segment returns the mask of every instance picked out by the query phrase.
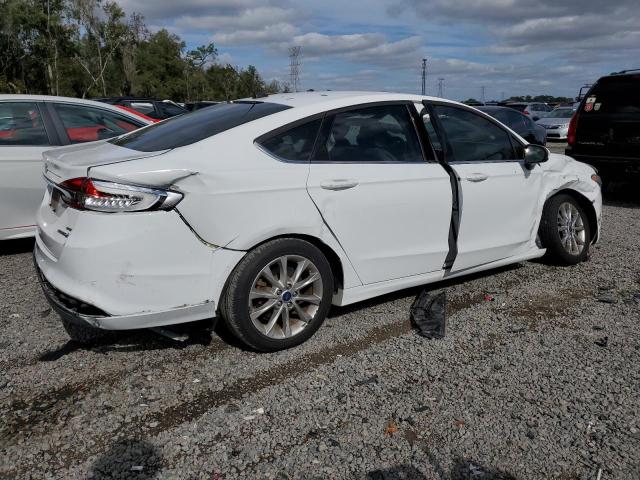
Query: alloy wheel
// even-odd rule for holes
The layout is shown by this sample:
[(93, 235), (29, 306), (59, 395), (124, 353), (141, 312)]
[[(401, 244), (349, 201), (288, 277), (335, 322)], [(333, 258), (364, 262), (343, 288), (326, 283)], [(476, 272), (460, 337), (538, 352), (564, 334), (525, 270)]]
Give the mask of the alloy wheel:
[(315, 317), (321, 303), (323, 294), (323, 284), (321, 275), (315, 264), (305, 257), (297, 255), (284, 255), (272, 261), (261, 270), (253, 281), (248, 303), (249, 315), (254, 327), (260, 332), (270, 338), (279, 339), (292, 337), (298, 334), (312, 322)]
[(560, 237), (561, 244), (565, 250), (572, 255), (579, 255), (585, 247), (585, 243), (586, 235), (584, 223), (582, 216), (576, 206), (569, 202), (565, 202), (559, 205), (557, 220), (558, 230)]

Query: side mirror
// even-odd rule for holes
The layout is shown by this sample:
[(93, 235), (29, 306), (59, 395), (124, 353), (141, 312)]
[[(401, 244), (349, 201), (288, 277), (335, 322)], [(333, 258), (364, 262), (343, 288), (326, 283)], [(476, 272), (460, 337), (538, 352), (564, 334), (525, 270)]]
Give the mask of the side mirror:
[(525, 166), (529, 169), (531, 169), (537, 164), (543, 163), (547, 161), (549, 157), (549, 151), (545, 147), (538, 145), (533, 144), (529, 144), (524, 151), (524, 160)]

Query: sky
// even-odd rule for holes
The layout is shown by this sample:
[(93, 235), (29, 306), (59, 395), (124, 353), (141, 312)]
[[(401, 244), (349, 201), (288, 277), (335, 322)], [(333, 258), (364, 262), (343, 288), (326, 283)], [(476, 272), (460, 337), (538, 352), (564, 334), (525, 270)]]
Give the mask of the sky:
[(190, 49), (213, 41), (219, 52), (218, 62), (240, 66), (255, 65), (266, 80), (289, 81), (289, 47), (301, 46), (300, 89), (374, 90), (421, 93), (421, 58), (427, 58), (427, 94), (438, 94), (438, 79), (443, 78), (443, 96), (452, 99), (480, 98), (484, 87), (486, 101), (518, 95), (540, 95), (575, 96), (581, 86), (611, 72), (640, 67), (640, 0), (278, 0), (119, 0), (119, 4), (129, 13), (142, 12), (151, 31), (163, 28), (179, 35)]

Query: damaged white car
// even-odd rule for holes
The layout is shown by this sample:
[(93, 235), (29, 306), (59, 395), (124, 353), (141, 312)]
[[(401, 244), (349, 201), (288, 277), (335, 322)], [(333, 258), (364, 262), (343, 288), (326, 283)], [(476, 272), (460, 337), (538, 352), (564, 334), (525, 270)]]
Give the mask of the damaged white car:
[(566, 265), (582, 261), (599, 235), (601, 210), (600, 179), (591, 167), (527, 142), (495, 119), (462, 104), (422, 96), (382, 93), (311, 92), (273, 96), (213, 106), (97, 144), (67, 148), (45, 153), (45, 175), (49, 186), (39, 211), (35, 259), (45, 293), (73, 339), (90, 342), (103, 331), (154, 327), (220, 316), (239, 339), (256, 350), (270, 351), (291, 347), (309, 338), (320, 327), (331, 305), (346, 305), (397, 290), (547, 255)]

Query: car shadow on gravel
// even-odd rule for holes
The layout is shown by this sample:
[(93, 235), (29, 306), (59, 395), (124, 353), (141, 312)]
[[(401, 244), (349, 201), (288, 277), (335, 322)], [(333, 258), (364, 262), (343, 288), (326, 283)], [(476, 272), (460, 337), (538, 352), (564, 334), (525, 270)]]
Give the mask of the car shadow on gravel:
[(91, 474), (90, 478), (97, 479), (123, 479), (150, 480), (158, 478), (158, 474), (163, 465), (163, 459), (158, 449), (153, 445), (145, 440), (129, 439), (130, 440), (121, 441), (113, 445), (97, 459), (91, 468)]
[[(497, 268), (485, 271), (466, 275), (462, 277), (447, 279), (425, 285), (404, 289), (383, 295), (342, 307), (336, 306), (332, 306), (327, 318), (332, 318), (359, 311), (368, 308), (409, 297), (415, 297), (421, 293), (424, 289), (433, 290), (437, 290), (473, 281), (480, 278), (492, 276), (498, 274), (517, 270), (524, 267), (525, 263), (518, 263)], [(407, 320), (409, 317), (409, 309), (407, 309)]]
[(640, 189), (637, 188), (638, 182), (637, 180), (635, 181), (625, 181), (611, 182), (603, 192), (603, 204), (609, 206), (614, 206), (626, 208), (640, 208)]
[[(454, 457), (448, 476), (434, 457), (429, 460), (435, 470), (439, 478), (446, 478), (452, 480), (516, 480), (514, 476), (506, 472), (485, 466), (475, 461), (459, 457)], [(426, 480), (426, 476), (422, 472), (412, 465), (400, 465), (391, 468), (371, 471), (366, 474), (365, 480)]]
[(10, 255), (28, 253), (33, 251), (35, 242), (33, 238), (25, 238), (27, 239), (7, 240), (0, 242), (0, 257)]
[(211, 319), (173, 326), (171, 330), (174, 334), (186, 337), (182, 340), (175, 340), (159, 334), (151, 330), (134, 330), (123, 333), (115, 333), (108, 338), (92, 345), (87, 345), (71, 340), (58, 348), (46, 351), (38, 356), (39, 362), (51, 362), (78, 351), (89, 351), (105, 355), (111, 352), (139, 352), (172, 349), (183, 349), (192, 345), (209, 346), (213, 340), (212, 333), (216, 324)]

